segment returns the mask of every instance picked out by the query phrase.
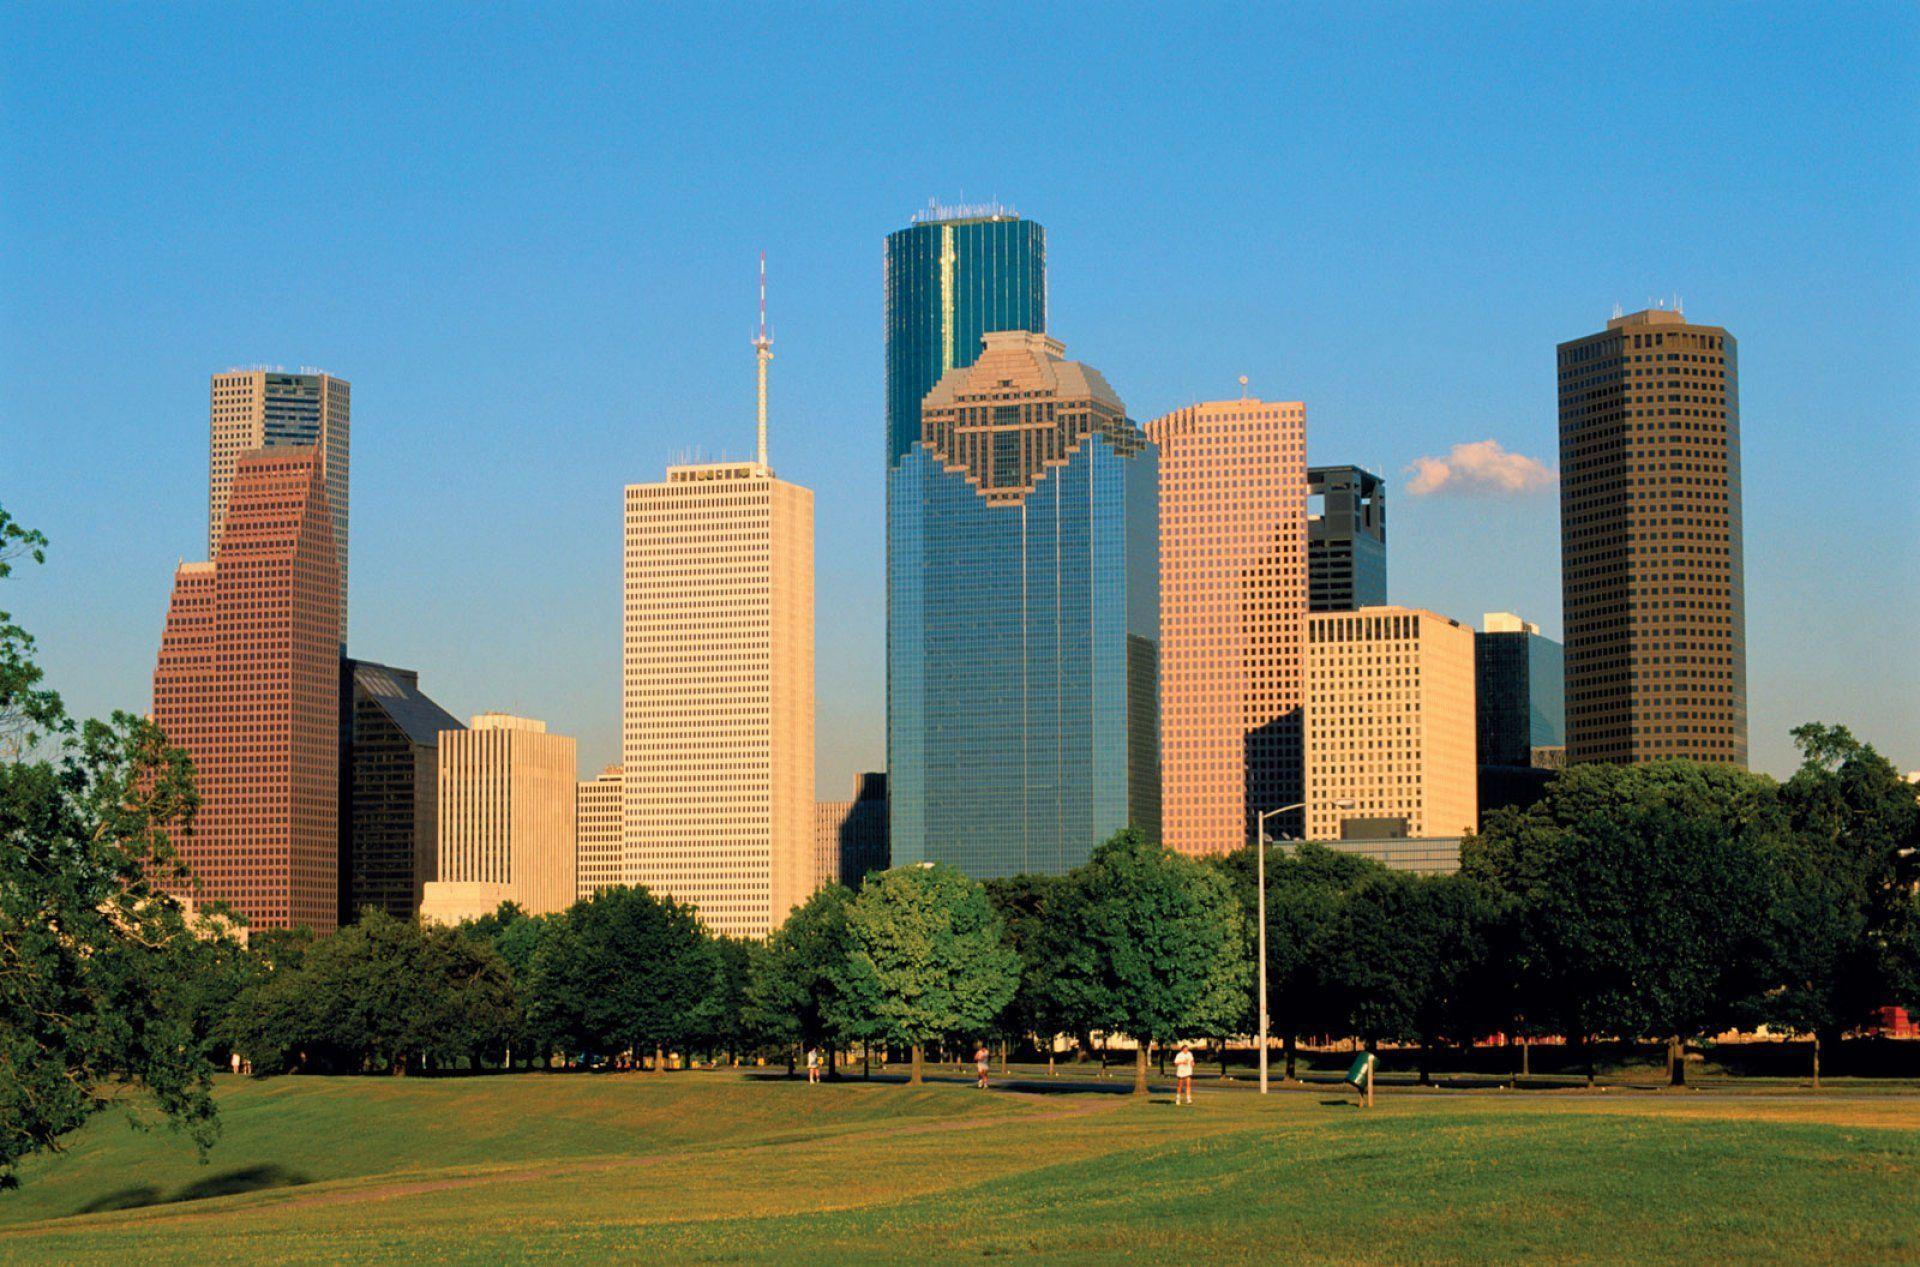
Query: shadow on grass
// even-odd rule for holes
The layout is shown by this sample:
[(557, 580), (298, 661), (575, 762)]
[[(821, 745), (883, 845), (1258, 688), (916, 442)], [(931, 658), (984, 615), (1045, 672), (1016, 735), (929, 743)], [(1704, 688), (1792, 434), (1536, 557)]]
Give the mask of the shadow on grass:
[(155, 1185), (136, 1185), (106, 1194), (80, 1207), (75, 1213), (86, 1214), (192, 1201), (247, 1192), (302, 1185), (311, 1181), (307, 1175), (273, 1163), (269, 1163), (230, 1170), (195, 1181), (168, 1195)]

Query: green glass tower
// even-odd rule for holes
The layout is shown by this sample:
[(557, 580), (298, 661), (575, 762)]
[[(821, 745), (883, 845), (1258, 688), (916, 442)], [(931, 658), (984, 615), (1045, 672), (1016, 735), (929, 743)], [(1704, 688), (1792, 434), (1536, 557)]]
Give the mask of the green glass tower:
[(886, 245), (885, 289), (888, 467), (894, 467), (920, 437), (922, 400), (948, 370), (974, 364), (987, 332), (1015, 330), (1046, 331), (1045, 238), (1043, 226), (997, 208), (944, 208), (933, 204), (910, 225), (889, 235)]

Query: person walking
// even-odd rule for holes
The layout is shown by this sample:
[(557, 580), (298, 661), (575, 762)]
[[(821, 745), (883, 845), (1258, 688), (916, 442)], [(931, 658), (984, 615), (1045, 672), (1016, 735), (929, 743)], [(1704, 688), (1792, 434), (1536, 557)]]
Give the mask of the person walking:
[(1190, 1047), (1183, 1043), (1176, 1054), (1174, 1061), (1176, 1080), (1176, 1104), (1193, 1105), (1193, 1093), (1192, 1084), (1195, 1060)]
[(817, 1084), (820, 1080), (821, 1053), (817, 1047), (809, 1049), (806, 1060), (809, 1084)]
[(975, 1052), (975, 1062), (977, 1077), (977, 1088), (983, 1090), (989, 1087), (990, 1054), (986, 1045), (982, 1043)]

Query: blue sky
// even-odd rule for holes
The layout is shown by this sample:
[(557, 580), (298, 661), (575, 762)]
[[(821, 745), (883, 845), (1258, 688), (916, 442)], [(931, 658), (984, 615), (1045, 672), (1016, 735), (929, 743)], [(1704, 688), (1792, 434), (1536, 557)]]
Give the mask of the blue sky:
[(1311, 460), (1362, 462), (1389, 475), (1391, 598), (1468, 619), (1506, 608), (1559, 631), (1557, 504), (1551, 489), (1502, 498), (1407, 492), (1413, 461), (1483, 439), (1556, 466), (1553, 345), (1664, 295), (1741, 340), (1752, 746), (1758, 769), (1791, 769), (1787, 727), (1811, 717), (1848, 723), (1908, 768), (1920, 767), (1920, 223), (1920, 11), (1909, 5), (1526, 5), (1075, 9), (1046, 6), (606, 8), (16, 5), (0, 10), (0, 503), (54, 539), (48, 567), (17, 574), (5, 597), (76, 710), (143, 709), (174, 562), (204, 553), (208, 373), (235, 364), (323, 365), (354, 383), (352, 651), (421, 670), (423, 686), (450, 710), (519, 709), (581, 738), (583, 772), (617, 757), (620, 492), (687, 450), (739, 456), (752, 446), (754, 256), (768, 251), (775, 340), (772, 449), (778, 471), (817, 490), (819, 770), (823, 794), (883, 761), (881, 240), (929, 199), (1001, 199), (1048, 226), (1052, 332), (1107, 375), (1137, 418), (1238, 391), (1307, 402)]

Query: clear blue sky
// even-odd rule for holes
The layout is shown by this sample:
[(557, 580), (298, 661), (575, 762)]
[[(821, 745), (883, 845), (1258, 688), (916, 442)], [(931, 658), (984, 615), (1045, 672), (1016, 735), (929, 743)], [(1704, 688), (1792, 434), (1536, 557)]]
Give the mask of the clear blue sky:
[(1920, 767), (1920, 92), (1920, 8), (1666, 4), (1333, 7), (1258, 18), (1247, 5), (1080, 12), (1051, 6), (592, 8), (8, 5), (0, 13), (0, 502), (54, 539), (50, 564), (10, 583), (4, 600), (40, 638), (53, 680), (80, 712), (144, 708), (174, 562), (204, 553), (208, 373), (246, 362), (325, 366), (353, 382), (352, 651), (421, 670), (424, 688), (455, 713), (514, 708), (581, 737), (583, 772), (617, 756), (621, 490), (688, 449), (739, 455), (751, 447), (754, 254), (769, 251), (775, 338), (772, 453), (778, 471), (817, 490), (819, 785), (831, 795), (883, 760), (881, 239), (929, 199), (1003, 199), (1048, 227), (1052, 331), (1112, 381), (1137, 418), (1239, 390), (1307, 402), (1311, 459), (1362, 462), (1390, 476), (1391, 598), (1465, 618), (1514, 609), (1559, 632), (1557, 505), (1552, 489), (1502, 498), (1407, 493), (1409, 465), (1482, 439), (1556, 466), (1553, 346), (1660, 295), (1741, 340), (1752, 743), (1756, 767), (1789, 770), (1788, 726), (1810, 717), (1847, 722), (1907, 768)]

